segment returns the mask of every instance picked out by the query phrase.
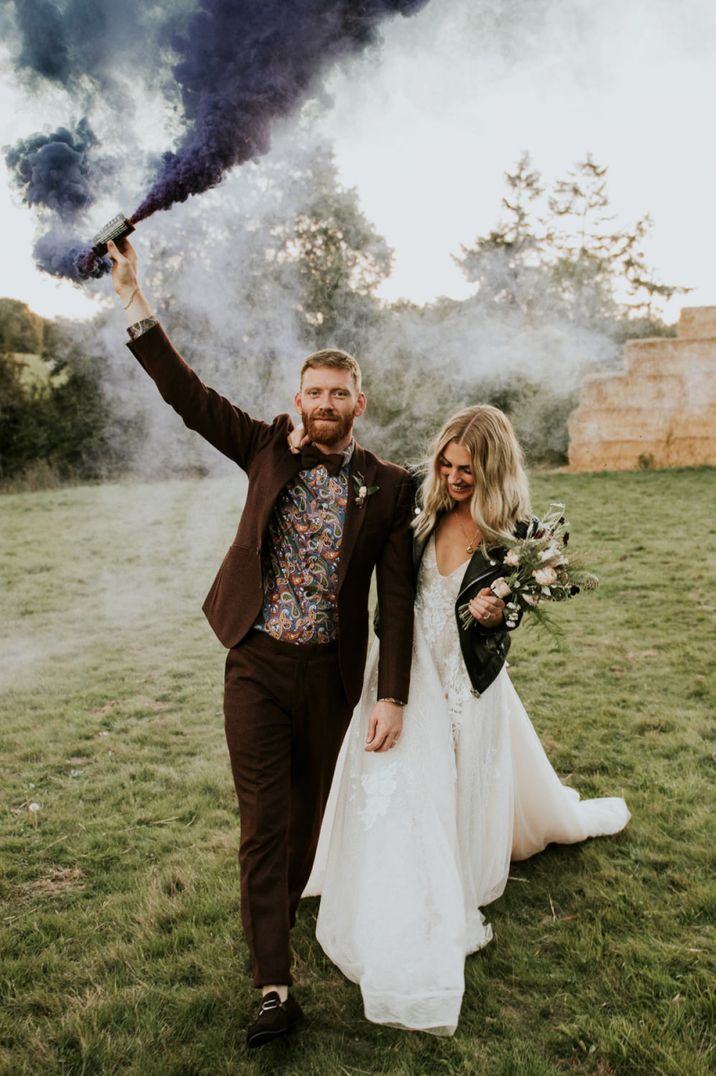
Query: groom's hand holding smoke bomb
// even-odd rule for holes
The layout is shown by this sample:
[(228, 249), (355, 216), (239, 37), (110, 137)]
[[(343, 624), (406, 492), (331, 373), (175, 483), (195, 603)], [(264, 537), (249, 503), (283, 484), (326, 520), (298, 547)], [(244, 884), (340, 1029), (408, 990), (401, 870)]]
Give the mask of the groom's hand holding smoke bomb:
[(137, 275), (137, 255), (129, 240), (125, 238), (118, 245), (111, 239), (107, 241), (107, 251), (112, 262), (112, 278), (113, 286), (125, 311), (128, 326), (147, 318), (153, 317), (153, 313), (139, 286)]

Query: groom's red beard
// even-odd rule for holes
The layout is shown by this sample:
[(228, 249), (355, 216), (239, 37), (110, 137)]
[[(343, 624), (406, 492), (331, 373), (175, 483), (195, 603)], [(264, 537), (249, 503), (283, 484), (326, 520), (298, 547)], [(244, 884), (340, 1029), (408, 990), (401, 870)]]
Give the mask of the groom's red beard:
[(310, 441), (330, 446), (338, 444), (351, 434), (353, 422), (353, 415), (342, 416), (334, 412), (330, 412), (308, 415), (302, 411), (302, 419), (304, 430)]

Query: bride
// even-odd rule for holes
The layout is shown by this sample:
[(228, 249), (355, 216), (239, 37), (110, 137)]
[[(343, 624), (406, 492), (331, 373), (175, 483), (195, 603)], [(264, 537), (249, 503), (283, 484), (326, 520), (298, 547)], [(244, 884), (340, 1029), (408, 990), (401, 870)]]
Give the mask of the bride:
[[(519, 532), (531, 516), (528, 485), (520, 447), (508, 418), (494, 406), (478, 405), (459, 412), (440, 430), (422, 488), (422, 510), (416, 518), (414, 548), (417, 589), (410, 699), (404, 710), (403, 732), (389, 752), (366, 751), (369, 715), (377, 689), (377, 644), (369, 657), (362, 699), (356, 708), (339, 757), (312, 874), (304, 895), (322, 894), (316, 936), (328, 956), (362, 991), (366, 1018), (378, 1023), (450, 1036), (456, 1029), (463, 995), (465, 956), (488, 944), (493, 934), (480, 909), (498, 898), (505, 888), (511, 859), (522, 860), (542, 850), (550, 842), (571, 843), (621, 830), (630, 818), (623, 798), (580, 800), (577, 792), (560, 783), (508, 676), (505, 659), (510, 643), (503, 605), (487, 585), (501, 574), (501, 544)], [(476, 624), (466, 631), (460, 627), (456, 606), (468, 600)]]

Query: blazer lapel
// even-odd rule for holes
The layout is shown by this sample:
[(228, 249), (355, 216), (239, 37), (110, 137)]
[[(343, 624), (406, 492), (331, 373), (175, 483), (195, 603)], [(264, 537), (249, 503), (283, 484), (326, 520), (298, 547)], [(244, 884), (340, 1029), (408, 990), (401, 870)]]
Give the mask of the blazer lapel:
[(272, 468), (270, 480), (267, 484), (268, 496), (273, 507), (279, 494), (283, 489), (299, 472), (301, 468), (301, 458), (299, 454), (294, 454), (287, 450), (278, 454)]
[(357, 489), (354, 479), (361, 475), (362, 484), (368, 486), (373, 485), (376, 472), (376, 463), (369, 459), (364, 451), (356, 442), (349, 466), (347, 501), (343, 537), (340, 549), (340, 559), (338, 577), (338, 589), (340, 589), (346, 574), (347, 568), (366, 515), (370, 508), (371, 497), (367, 497), (360, 509), (356, 504)]
[(273, 444), (269, 457), (261, 463), (260, 482), (261, 495), (257, 500), (257, 534), (262, 540), (269, 523), (273, 509), (282, 490), (299, 473), (301, 461), (300, 455), (291, 453), (288, 449), (284, 438), (280, 438)]
[(413, 535), (413, 561), (414, 581), (417, 582), (420, 567), (424, 553), (431, 536), (434, 534), (434, 528), (420, 537)]

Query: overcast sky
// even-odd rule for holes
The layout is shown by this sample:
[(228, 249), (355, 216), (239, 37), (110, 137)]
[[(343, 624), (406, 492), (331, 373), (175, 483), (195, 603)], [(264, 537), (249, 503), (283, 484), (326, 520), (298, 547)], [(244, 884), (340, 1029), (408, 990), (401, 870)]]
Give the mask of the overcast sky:
[[(343, 181), (358, 188), (364, 211), (396, 251), (395, 269), (382, 294), (425, 301), (443, 294), (462, 297), (468, 290), (451, 257), (461, 245), (493, 227), (499, 217), (504, 173), (526, 149), (549, 184), (588, 152), (609, 168), (609, 189), (614, 212), (624, 225), (649, 211), (655, 221), (648, 252), (662, 279), (694, 287), (688, 305), (716, 305), (714, 268), (716, 146), (713, 115), (716, 85), (716, 4), (711, 0), (481, 0), (433, 0), (418, 16), (387, 25), (382, 47), (334, 72), (327, 83), (332, 102), (319, 123), (335, 147)], [(31, 257), (34, 219), (10, 192), (4, 167), (0, 172), (0, 212), (4, 253), (0, 267), (0, 294), (23, 299), (42, 315), (91, 313), (94, 301), (74, 286), (49, 280), (33, 268)], [(60, 93), (39, 103), (18, 89), (6, 64), (0, 80), (0, 142), (4, 144), (72, 118)], [(144, 134), (150, 144), (154, 125), (149, 119)]]

